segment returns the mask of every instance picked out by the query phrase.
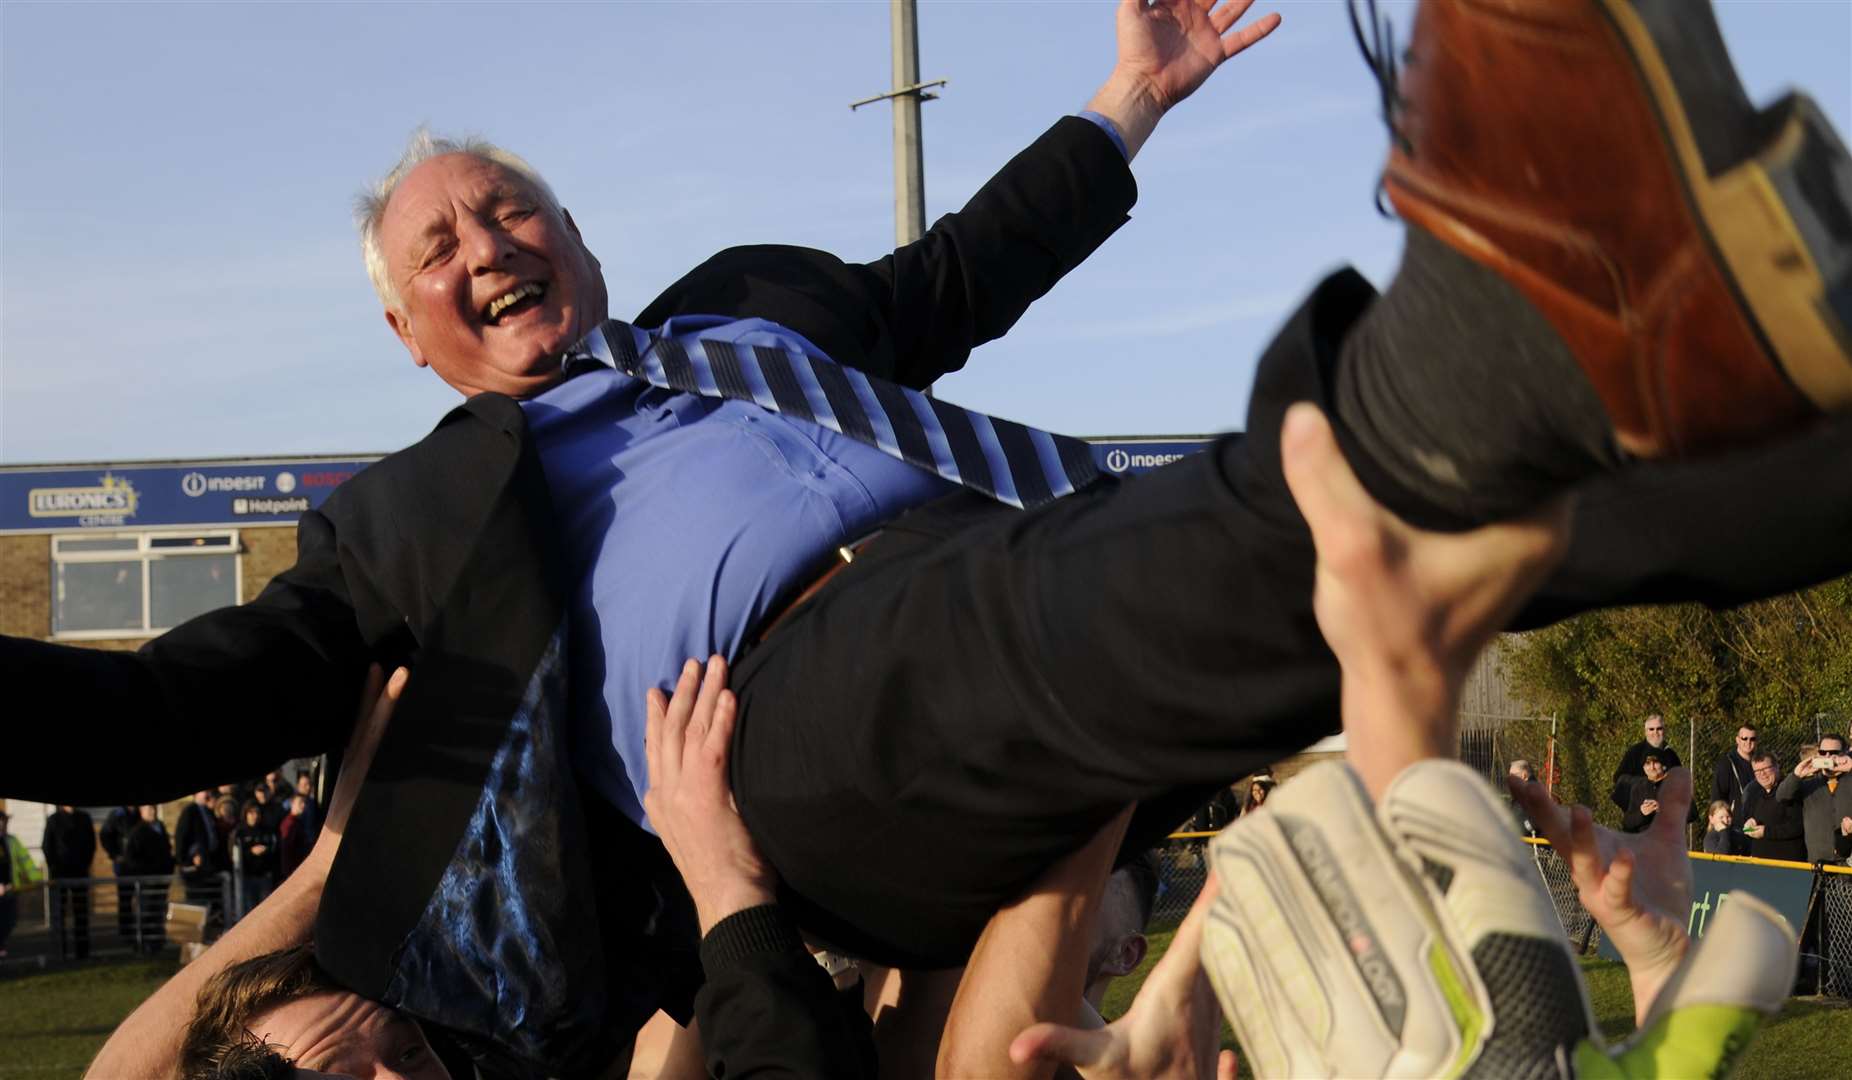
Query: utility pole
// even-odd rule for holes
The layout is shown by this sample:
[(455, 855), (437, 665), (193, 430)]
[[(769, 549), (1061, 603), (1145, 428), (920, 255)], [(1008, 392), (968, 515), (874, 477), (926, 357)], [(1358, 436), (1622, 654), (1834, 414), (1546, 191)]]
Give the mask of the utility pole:
[(919, 76), (916, 0), (890, 0), (890, 18), (893, 85), (889, 91), (850, 104), (851, 110), (882, 100), (892, 100), (895, 186), (895, 225), (896, 247), (918, 241), (925, 231), (921, 102), (938, 97), (929, 88), (947, 85), (945, 78), (921, 83)]

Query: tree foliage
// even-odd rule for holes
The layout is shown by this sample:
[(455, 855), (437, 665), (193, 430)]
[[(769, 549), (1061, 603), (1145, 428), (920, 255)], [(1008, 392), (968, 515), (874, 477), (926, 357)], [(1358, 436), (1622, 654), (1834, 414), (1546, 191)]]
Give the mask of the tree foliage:
[[(1652, 711), (1665, 716), (1670, 744), (1694, 767), (1699, 799), (1707, 797), (1711, 767), (1730, 747), (1739, 723), (1753, 723), (1760, 731), (1762, 748), (1776, 753), (1784, 769), (1793, 766), (1798, 747), (1824, 730), (1844, 732), (1852, 712), (1852, 576), (1808, 590), (1723, 611), (1694, 606), (1621, 609), (1590, 613), (1529, 634), (1508, 636), (1500, 645), (1499, 666), (1511, 694), (1542, 715), (1557, 715), (1558, 794), (1615, 814), (1607, 800), (1610, 778), (1626, 748), (1641, 737), (1641, 719)], [(1548, 720), (1530, 720), (1517, 723), (1511, 735), (1516, 744), (1542, 746)]]

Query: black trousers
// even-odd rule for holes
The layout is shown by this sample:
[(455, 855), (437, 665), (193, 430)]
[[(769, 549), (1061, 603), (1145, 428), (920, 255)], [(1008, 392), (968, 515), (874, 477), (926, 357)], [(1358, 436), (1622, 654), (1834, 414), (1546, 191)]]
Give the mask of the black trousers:
[[(1205, 452), (1133, 480), (1105, 485), (1025, 514), (961, 493), (905, 516), (734, 668), (742, 709), (731, 774), (741, 813), (779, 872), (805, 930), (848, 953), (905, 967), (960, 964), (990, 914), (1130, 802), (1140, 803), (1127, 850), (1153, 842), (1222, 784), (1339, 729), (1339, 672), (1311, 614), (1314, 550), (1279, 470), (1278, 435), (1285, 408), (1298, 399), (1326, 403), (1339, 342), (1375, 298), (1367, 282), (1348, 270), (1326, 280), (1283, 328), (1260, 365), (1245, 436), (1225, 436)], [(1852, 569), (1852, 482), (1845, 479), (1852, 427), (1842, 423), (1763, 452), (1691, 465), (1636, 468), (1586, 485), (1567, 561), (1519, 619), (1530, 626), (1599, 606), (1682, 599), (1723, 605), (1790, 590)], [(1367, 486), (1377, 480), (1340, 425), (1339, 438)]]
[(88, 957), (90, 950), (90, 929), (91, 897), (89, 884), (84, 883), (81, 874), (65, 878), (54, 878), (50, 886), (56, 906), (56, 914), (60, 923), (59, 938), (61, 956), (83, 959)]

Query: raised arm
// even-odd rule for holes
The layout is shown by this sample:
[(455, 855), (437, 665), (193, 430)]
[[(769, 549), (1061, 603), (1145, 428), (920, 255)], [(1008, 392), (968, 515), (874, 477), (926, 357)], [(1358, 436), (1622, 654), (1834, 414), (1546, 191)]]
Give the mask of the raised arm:
[(1280, 15), (1271, 12), (1239, 29), (1234, 28), (1255, 0), (1161, 0), (1155, 4), (1139, 0), (1121, 0), (1116, 16), (1118, 56), (1114, 71), (1086, 108), (1112, 120), (1125, 142), (1127, 160), (1135, 156), (1164, 114), (1199, 88), (1222, 63), (1266, 37), (1281, 23)]
[(1040, 1021), (1076, 1022), (1088, 1008), (1083, 997), (1089, 946), (1104, 887), (1133, 811), (1129, 806), (1079, 850), (1062, 859), (1037, 879), (1025, 894), (993, 915), (978, 939), (957, 990), (940, 1044), (936, 1072), (940, 1077), (1043, 1077), (1053, 1074), (1054, 1060), (1013, 1062), (1008, 1050), (1020, 1031)]
[(721, 252), (673, 285), (635, 317), (638, 325), (655, 326), (680, 313), (730, 314), (763, 318), (797, 331), (835, 360), (918, 388), (962, 367), (974, 347), (1005, 334), (1030, 306), (1122, 226), (1137, 194), (1127, 159), (1142, 145), (1163, 112), (1193, 92), (1224, 60), (1271, 32), (1279, 18), (1271, 15), (1230, 33), (1251, 0), (1215, 5), (1197, 0), (1161, 0), (1149, 8), (1127, 0), (1119, 12), (1119, 63), (1088, 107), (1114, 123), (1125, 142), (1124, 153), (1098, 124), (1066, 116), (1008, 163), (957, 212), (940, 218), (921, 239), (869, 264), (848, 264), (824, 252), (790, 247), (740, 247)]
[(646, 754), (650, 786), (643, 805), (694, 900), (702, 938), (700, 949), (706, 980), (694, 1003), (710, 1074), (732, 1078), (794, 1077), (815, 1080), (874, 1076), (872, 1032), (858, 998), (846, 1002), (807, 951), (790, 917), (775, 903), (777, 876), (758, 850), (732, 802), (727, 765), (738, 704), (726, 686), (727, 663), (717, 655), (703, 668), (692, 659), (685, 665), (672, 699), (651, 688), (647, 693)]
[(87, 1076), (117, 1080), (155, 1079), (177, 1076), (185, 1033), (196, 1008), (198, 993), (214, 975), (244, 960), (303, 943), (311, 937), (323, 885), (345, 832), (348, 816), (408, 675), (402, 668), (387, 681), (375, 667), (363, 689), (360, 708), (324, 825), (309, 858), (254, 910), (223, 935), (202, 957), (182, 968), (121, 1023), (90, 1066)]

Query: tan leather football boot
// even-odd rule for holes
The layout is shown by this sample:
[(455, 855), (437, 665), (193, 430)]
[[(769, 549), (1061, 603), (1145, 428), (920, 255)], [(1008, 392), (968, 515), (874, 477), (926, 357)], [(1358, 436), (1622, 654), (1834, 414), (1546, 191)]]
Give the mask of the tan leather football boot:
[(1400, 216), (1512, 282), (1553, 324), (1602, 398), (1622, 446), (1640, 456), (1679, 456), (1765, 440), (1822, 412), (1852, 409), (1852, 158), (1812, 101), (1796, 94), (1757, 112), (1737, 79), (1708, 3), (1697, 0), (1423, 0), (1401, 76), (1380, 44), (1374, 56), (1396, 138), (1383, 188)]

